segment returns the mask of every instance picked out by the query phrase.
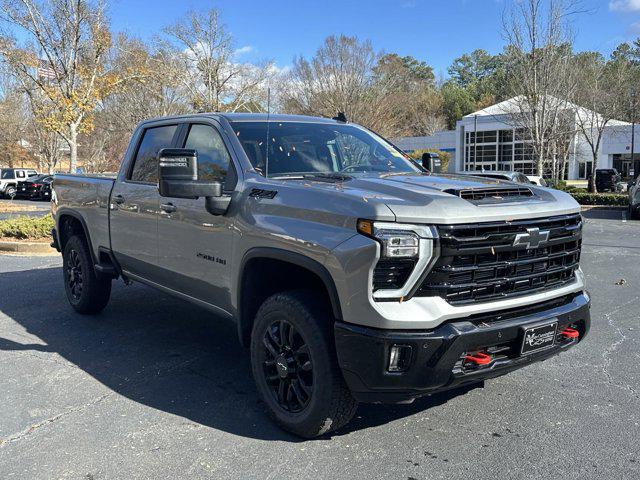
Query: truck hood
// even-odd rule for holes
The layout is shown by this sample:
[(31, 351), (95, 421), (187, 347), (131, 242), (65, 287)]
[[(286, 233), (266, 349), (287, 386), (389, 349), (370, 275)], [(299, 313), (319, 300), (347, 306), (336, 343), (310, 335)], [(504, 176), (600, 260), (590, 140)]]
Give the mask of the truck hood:
[[(337, 188), (342, 195), (361, 197), (362, 201), (369, 203), (383, 203), (395, 216), (396, 222), (449, 224), (499, 220), (510, 220), (576, 213), (580, 211), (580, 207), (571, 196), (558, 190), (531, 185), (522, 185), (506, 181), (462, 175), (394, 174), (381, 174), (379, 175), (355, 176), (350, 180), (336, 184), (320, 181), (311, 181), (305, 185), (323, 189), (329, 189), (335, 194)], [(461, 192), (470, 190), (477, 192), (482, 191), (497, 192), (489, 194), (488, 201), (472, 201), (461, 197)], [(511, 189), (515, 187), (529, 189), (533, 195), (526, 197), (514, 197), (499, 194), (501, 189)]]

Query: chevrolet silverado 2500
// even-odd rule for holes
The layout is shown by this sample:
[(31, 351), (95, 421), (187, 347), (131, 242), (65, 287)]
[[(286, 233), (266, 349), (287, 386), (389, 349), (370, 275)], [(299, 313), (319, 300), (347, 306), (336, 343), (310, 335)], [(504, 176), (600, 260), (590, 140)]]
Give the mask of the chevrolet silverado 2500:
[(334, 120), (299, 116), (217, 113), (156, 119), (142, 123), (134, 132), (116, 179), (74, 175), (56, 175), (53, 186), (54, 245), (62, 252), (64, 285), (69, 302), (81, 314), (101, 312), (109, 300), (112, 280), (139, 281), (235, 321), (240, 342), (249, 347), (254, 380), (271, 417), (285, 429), (306, 438), (320, 435), (348, 423), (359, 402), (409, 402), (419, 396), (485, 380), (550, 357), (581, 342), (590, 327), (590, 302), (579, 266), (582, 226), (579, 205), (568, 195), (558, 190), (470, 176), (431, 175), (378, 135), (357, 125)]

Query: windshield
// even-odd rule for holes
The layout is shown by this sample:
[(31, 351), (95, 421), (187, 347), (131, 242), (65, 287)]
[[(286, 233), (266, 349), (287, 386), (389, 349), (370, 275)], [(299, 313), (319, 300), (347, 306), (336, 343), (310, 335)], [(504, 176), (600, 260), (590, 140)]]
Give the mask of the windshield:
[[(255, 169), (264, 175), (271, 177), (311, 174), (323, 174), (342, 173), (347, 175), (376, 172), (387, 173), (413, 173), (422, 171), (387, 142), (374, 134), (352, 125), (290, 122), (230, 122), (237, 137)], [(266, 166), (267, 124), (269, 139), (268, 165)]]
[(13, 179), (15, 178), (13, 170), (2, 170), (0, 177), (2, 179)]

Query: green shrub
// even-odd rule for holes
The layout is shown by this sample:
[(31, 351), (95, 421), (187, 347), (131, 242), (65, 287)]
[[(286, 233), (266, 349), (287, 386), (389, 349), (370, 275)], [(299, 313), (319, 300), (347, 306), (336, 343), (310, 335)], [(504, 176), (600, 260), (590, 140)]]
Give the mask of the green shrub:
[(4, 220), (0, 220), (0, 237), (20, 239), (40, 239), (50, 237), (51, 231), (54, 226), (54, 222), (50, 215), (40, 217), (18, 216)]
[(560, 190), (565, 191), (567, 191), (573, 187), (568, 187), (566, 181), (560, 180), (548, 179), (546, 184), (550, 187)]
[(600, 193), (596, 194), (585, 192), (580, 192), (572, 191), (570, 193), (577, 202), (582, 205), (598, 205), (621, 206), (628, 206), (628, 196), (624, 194)]

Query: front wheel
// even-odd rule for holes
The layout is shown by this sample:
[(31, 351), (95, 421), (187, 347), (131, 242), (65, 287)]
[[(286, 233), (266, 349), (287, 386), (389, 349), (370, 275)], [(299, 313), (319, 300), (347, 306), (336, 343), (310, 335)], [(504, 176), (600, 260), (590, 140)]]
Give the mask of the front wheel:
[(253, 375), (259, 392), (267, 407), (270, 416), (285, 430), (302, 437), (312, 438), (336, 429), (346, 424), (354, 415), (357, 405), (345, 383), (338, 365), (332, 335), (332, 319), (330, 314), (311, 291), (294, 291), (274, 295), (265, 301), (256, 315), (251, 340), (251, 359)]
[(103, 310), (109, 301), (111, 290), (111, 279), (96, 275), (90, 251), (85, 239), (79, 236), (73, 236), (65, 243), (63, 254), (63, 275), (66, 293), (69, 302), (76, 311), (83, 314), (94, 314)]
[(14, 198), (17, 192), (17, 189), (13, 186), (8, 186), (5, 191), (5, 196), (12, 199)]

